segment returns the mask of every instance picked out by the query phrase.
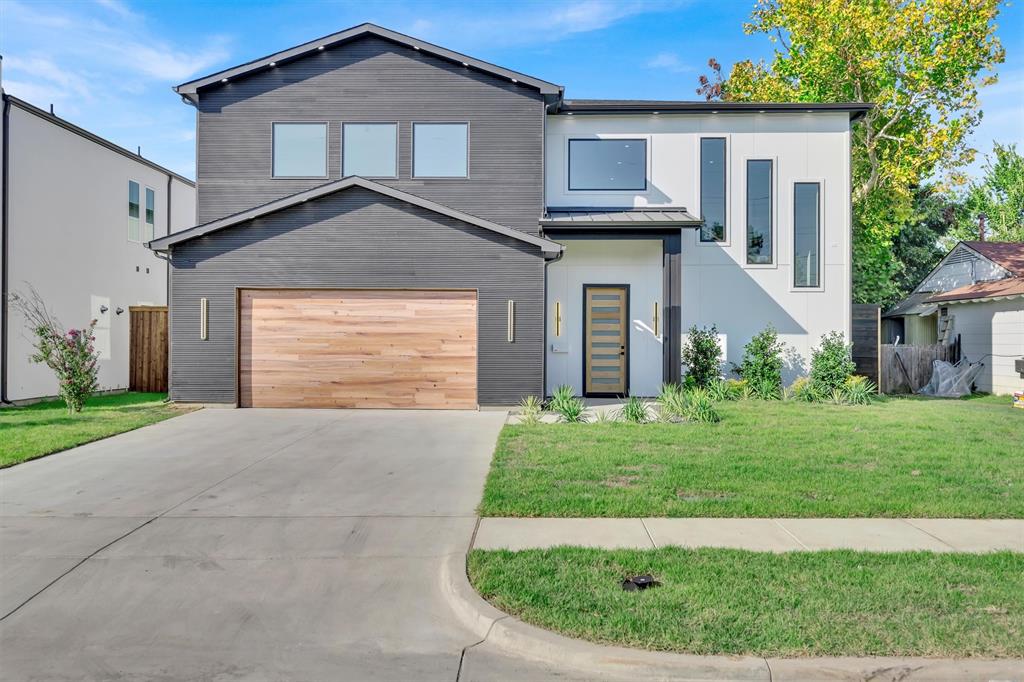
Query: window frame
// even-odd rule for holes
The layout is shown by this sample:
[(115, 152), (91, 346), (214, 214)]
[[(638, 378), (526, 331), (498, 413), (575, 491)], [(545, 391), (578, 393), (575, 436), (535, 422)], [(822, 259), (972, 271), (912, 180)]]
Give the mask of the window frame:
[[(128, 178), (128, 185), (127, 192), (128, 204), (126, 212), (128, 223), (127, 241), (131, 243), (143, 243), (142, 238), (143, 214), (143, 185), (138, 181)], [(134, 184), (138, 189), (138, 200), (136, 204), (138, 208), (138, 215), (133, 219), (137, 221), (137, 228), (138, 238), (132, 238), (132, 234), (131, 197), (131, 186)]]
[[(374, 120), (372, 121), (342, 121), (340, 124), (341, 128), (340, 133), (340, 157), (339, 164), (341, 177), (348, 177), (345, 171), (345, 127), (348, 125), (389, 125), (394, 126), (394, 149), (395, 153), (394, 158), (394, 165), (395, 171), (394, 175), (360, 175), (359, 177), (370, 179), (398, 179), (400, 172), (399, 166), (400, 160), (399, 148), (400, 146), (400, 131), (401, 127), (399, 121), (388, 121)], [(467, 161), (467, 171), (468, 169), (468, 159)]]
[[(791, 215), (790, 234), (792, 241), (790, 247), (792, 272), (789, 281), (791, 292), (823, 292), (825, 285), (824, 251), (825, 237), (824, 211), (826, 186), (824, 178), (817, 177), (809, 178), (793, 178), (789, 183), (792, 188), (791, 197)], [(800, 286), (796, 284), (796, 188), (797, 184), (818, 184), (818, 233), (817, 237), (818, 259), (817, 267), (818, 281), (817, 286)]]
[[(415, 120), (410, 122), (410, 178), (420, 180), (467, 180), (471, 179), (470, 161), (471, 157), (471, 122), (467, 120), (463, 121), (453, 120)], [(440, 176), (416, 175), (416, 125), (464, 125), (466, 132), (466, 156), (465, 160), (466, 174), (462, 176)]]
[[(328, 179), (330, 175), (329, 160), (330, 138), (330, 121), (316, 120), (281, 120), (271, 122), (271, 152), (270, 159), (271, 163), (270, 174), (271, 179), (289, 180), (316, 179)], [(287, 175), (276, 175), (274, 154), (276, 147), (276, 125), (322, 125), (325, 129), (324, 160), (325, 175), (303, 175), (299, 176)]]
[[(779, 239), (778, 220), (779, 198), (778, 190), (779, 164), (777, 156), (757, 155), (743, 157), (742, 161), (744, 170), (743, 179), (743, 207), (744, 267), (752, 269), (778, 269), (778, 245)], [(748, 213), (749, 209), (749, 165), (750, 161), (766, 161), (771, 163), (770, 194), (770, 207), (769, 211), (771, 243), (770, 262), (766, 263), (749, 263)]]
[[(142, 199), (140, 215), (141, 219), (140, 231), (141, 243), (145, 244), (156, 238), (157, 207), (158, 203), (157, 198), (157, 192), (155, 188), (144, 185), (142, 188)], [(147, 239), (147, 226), (148, 224), (146, 216), (147, 206), (146, 201), (149, 192), (152, 192), (153, 198), (153, 231), (152, 236)]]
[[(565, 172), (565, 192), (570, 193), (632, 193), (649, 191), (650, 185), (651, 142), (650, 136), (625, 135), (584, 137), (568, 135), (566, 139), (565, 154), (566, 161)], [(573, 188), (571, 179), (572, 161), (572, 145), (574, 141), (593, 142), (642, 142), (644, 146), (644, 160), (643, 164), (644, 176), (643, 187), (631, 188)]]
[(703, 217), (702, 193), (701, 187), (703, 160), (703, 140), (709, 139), (722, 140), (725, 145), (724, 161), (725, 165), (724, 174), (724, 232), (722, 240), (704, 240), (703, 235), (703, 223), (697, 230), (697, 245), (709, 246), (730, 247), (732, 232), (730, 222), (730, 202), (732, 198), (732, 187), (730, 171), (730, 155), (732, 147), (730, 134), (723, 133), (721, 134), (707, 134), (698, 135), (697, 139), (696, 170), (695, 176), (697, 205), (697, 217)]

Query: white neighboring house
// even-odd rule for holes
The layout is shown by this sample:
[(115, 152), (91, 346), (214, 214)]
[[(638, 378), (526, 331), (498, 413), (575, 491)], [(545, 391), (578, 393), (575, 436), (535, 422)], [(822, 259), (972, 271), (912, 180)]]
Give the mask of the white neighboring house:
[[(594, 284), (622, 285), (629, 307), (629, 391), (641, 395), (656, 395), (670, 372), (661, 349), (668, 342), (665, 307), (672, 304), (683, 336), (691, 326), (717, 326), (727, 373), (730, 363), (739, 364), (750, 338), (771, 323), (790, 350), (783, 378), (788, 382), (807, 371), (811, 353), (823, 334), (836, 330), (851, 338), (851, 246), (850, 129), (869, 106), (825, 105), (808, 111), (796, 105), (750, 105), (602, 100), (565, 100), (557, 114), (548, 115), (545, 150), (546, 218), (543, 222), (547, 238), (568, 244), (563, 259), (548, 266), (548, 302), (547, 393), (560, 384), (579, 385), (587, 347), (583, 325), (585, 301), (579, 290)], [(659, 240), (658, 228), (666, 239), (682, 241), (672, 246)], [(681, 265), (669, 267), (674, 256)]]
[(7, 294), (35, 287), (50, 310), (66, 327), (81, 328), (96, 318), (96, 345), (100, 355), (99, 384), (101, 391), (128, 388), (129, 306), (167, 304), (167, 265), (145, 246), (149, 240), (195, 224), (195, 187), (194, 182), (13, 96), (2, 94), (2, 257), (0, 265), (3, 290), (2, 325), (0, 343), (0, 385), (3, 403), (32, 400), (57, 395), (57, 383), (48, 367), (28, 362), (33, 347), (22, 317), (8, 307)]

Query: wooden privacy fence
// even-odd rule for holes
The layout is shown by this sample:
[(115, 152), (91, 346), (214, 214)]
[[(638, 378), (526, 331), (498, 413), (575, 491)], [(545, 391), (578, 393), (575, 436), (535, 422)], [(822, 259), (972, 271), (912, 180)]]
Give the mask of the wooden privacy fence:
[(168, 314), (166, 306), (134, 306), (129, 308), (130, 318), (129, 390), (149, 392), (166, 392), (168, 388)]
[(880, 306), (868, 304), (853, 304), (852, 309), (852, 358), (856, 366), (856, 374), (866, 376), (877, 386), (881, 384), (879, 375), (880, 363)]
[(906, 345), (882, 344), (881, 349), (881, 389), (883, 393), (910, 393), (919, 389), (929, 381), (932, 375), (934, 360), (949, 360), (949, 347), (943, 344), (925, 345)]

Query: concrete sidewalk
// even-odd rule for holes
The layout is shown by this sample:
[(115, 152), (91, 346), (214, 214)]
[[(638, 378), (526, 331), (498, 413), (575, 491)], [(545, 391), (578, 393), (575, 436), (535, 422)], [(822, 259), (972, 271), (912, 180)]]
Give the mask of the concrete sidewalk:
[(777, 552), (812, 550), (847, 549), (871, 551), (901, 551), (928, 550), (942, 552), (985, 552), (1005, 550), (1024, 552), (1024, 520), (1005, 519), (783, 519), (738, 518), (481, 518), (473, 547), (480, 549), (509, 549), (514, 550), (571, 545), (588, 547), (649, 549), (672, 545), (686, 547), (715, 547)]

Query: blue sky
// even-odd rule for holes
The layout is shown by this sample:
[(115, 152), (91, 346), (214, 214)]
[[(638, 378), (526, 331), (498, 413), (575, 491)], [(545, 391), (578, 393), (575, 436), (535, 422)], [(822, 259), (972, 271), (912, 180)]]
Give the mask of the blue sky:
[[(742, 26), (754, 1), (549, 0), (542, 2), (339, 1), (247, 2), (224, 0), (146, 2), (127, 0), (0, 0), (0, 54), (4, 54), (3, 79), (5, 90), (46, 109), (52, 102), (59, 115), (132, 150), (141, 145), (144, 155), (187, 176), (194, 177), (194, 111), (171, 92), (171, 86), (368, 20), (564, 86), (568, 97), (695, 99), (696, 76), (705, 71), (708, 57), (717, 57), (726, 69), (740, 58), (769, 58), (771, 46), (764, 36), (744, 36)], [(999, 83), (981, 92), (985, 119), (971, 143), (982, 152), (990, 151), (992, 139), (1024, 145), (1024, 14), (1020, 1), (1003, 9), (998, 32), (1008, 52)]]

